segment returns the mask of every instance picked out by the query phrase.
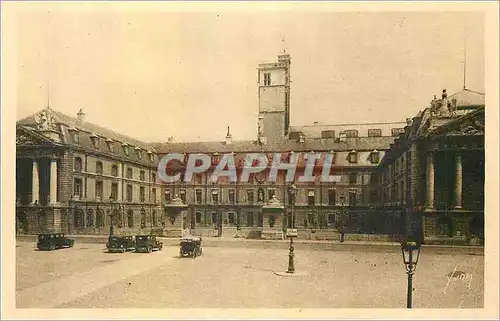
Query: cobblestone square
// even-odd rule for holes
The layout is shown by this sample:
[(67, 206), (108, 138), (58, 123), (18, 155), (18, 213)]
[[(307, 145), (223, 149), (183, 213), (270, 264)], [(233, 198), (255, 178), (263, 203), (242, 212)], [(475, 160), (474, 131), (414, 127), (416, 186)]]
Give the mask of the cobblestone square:
[[(297, 250), (295, 258), (296, 270), (308, 274), (300, 277), (283, 277), (275, 275), (274, 271), (285, 271), (288, 263), (287, 243), (283, 242), (282, 248), (258, 249), (218, 247), (204, 247), (203, 255), (195, 259), (178, 257), (179, 247), (167, 246), (162, 251), (149, 254), (130, 253), (111, 254), (105, 253), (103, 244), (76, 244), (74, 248), (49, 252), (37, 251), (30, 242), (18, 242), (17, 249), (16, 304), (18, 308), (406, 308), (406, 276), (400, 253)], [(464, 253), (434, 252), (426, 253), (423, 249), (414, 278), (413, 308), (482, 308), (484, 303), (484, 256)]]

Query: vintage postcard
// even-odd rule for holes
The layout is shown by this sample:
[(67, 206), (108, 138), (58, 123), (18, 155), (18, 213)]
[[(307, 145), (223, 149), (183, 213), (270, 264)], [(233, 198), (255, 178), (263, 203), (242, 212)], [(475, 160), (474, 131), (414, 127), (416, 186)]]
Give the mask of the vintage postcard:
[(125, 319), (310, 318), (498, 318), (498, 2), (397, 3), (275, 2), (19, 2), (2, 4), (2, 296), (5, 318)]

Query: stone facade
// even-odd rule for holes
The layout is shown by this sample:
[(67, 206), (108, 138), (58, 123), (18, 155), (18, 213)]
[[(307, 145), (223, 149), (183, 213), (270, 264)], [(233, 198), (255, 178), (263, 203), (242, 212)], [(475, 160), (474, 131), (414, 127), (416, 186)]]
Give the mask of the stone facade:
[[(371, 239), (396, 240), (403, 234), (417, 231), (427, 237), (439, 235), (450, 216), (455, 230), (465, 233), (469, 221), (482, 216), (484, 204), (469, 205), (484, 198), (484, 163), (472, 156), (483, 150), (484, 132), (473, 132), (482, 124), (484, 129), (484, 105), (469, 90), (442, 100), (433, 100), (430, 106), (408, 122), (335, 125), (290, 126), (290, 55), (281, 54), (278, 61), (259, 65), (259, 103), (258, 134), (255, 141), (233, 140), (229, 128), (224, 142), (145, 143), (86, 122), (82, 110), (73, 118), (49, 108), (17, 122), (17, 206), (16, 221), (19, 233), (37, 233), (41, 231), (61, 231), (73, 234), (109, 234), (113, 225), (113, 234), (140, 234), (149, 233), (177, 237), (188, 231), (204, 236), (261, 238), (282, 236), (282, 232), (291, 226), (297, 228), (299, 239), (338, 240), (340, 232), (369, 235)], [(281, 153), (283, 163), (296, 153), (298, 162), (294, 183), (298, 190), (293, 203), (289, 194), (290, 183), (285, 180), (285, 171), (279, 171), (276, 182), (267, 181), (268, 171), (252, 176), (249, 181), (232, 183), (223, 178), (214, 183), (208, 179), (224, 153), (234, 154), (238, 174), (242, 171), (242, 161), (247, 153), (266, 153), (271, 160), (274, 153)], [(186, 155), (201, 153), (212, 155), (212, 166), (206, 173), (195, 175), (190, 182), (163, 183), (156, 175), (159, 160), (169, 153), (178, 153)], [(429, 194), (428, 173), (433, 171), (439, 175), (453, 167), (452, 158), (439, 156), (431, 169), (428, 165), (429, 154), (444, 152), (461, 154), (462, 208), (448, 209), (449, 201), (459, 189), (456, 184), (442, 184), (434, 180), (434, 192)], [(315, 163), (314, 182), (300, 182), (299, 178), (305, 174), (306, 154), (321, 155)], [(325, 153), (332, 153), (333, 159), (330, 174), (340, 178), (332, 183), (320, 181)], [(265, 209), (274, 198), (283, 206), (278, 213), (269, 214)], [(463, 186), (477, 180), (478, 195), (468, 195)], [(425, 211), (425, 205), (430, 201), (430, 194), (438, 205)], [(459, 178), (458, 169), (442, 177)], [(472, 175), (468, 174), (474, 166), (483, 170)], [(444, 212), (445, 218), (437, 219)]]

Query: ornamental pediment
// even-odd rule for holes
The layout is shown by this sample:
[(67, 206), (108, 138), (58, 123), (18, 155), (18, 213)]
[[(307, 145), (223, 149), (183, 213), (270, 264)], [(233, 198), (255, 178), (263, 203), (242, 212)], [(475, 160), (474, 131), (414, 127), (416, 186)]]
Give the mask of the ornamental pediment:
[(52, 142), (45, 138), (23, 129), (17, 129), (16, 132), (16, 146), (41, 146), (52, 145)]

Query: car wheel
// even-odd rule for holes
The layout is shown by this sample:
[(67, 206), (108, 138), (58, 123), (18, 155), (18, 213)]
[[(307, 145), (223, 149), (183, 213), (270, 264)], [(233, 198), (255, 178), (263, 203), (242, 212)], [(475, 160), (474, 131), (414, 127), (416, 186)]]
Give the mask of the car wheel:
[(50, 250), (55, 250), (56, 249), (55, 245), (51, 245), (50, 248)]
[(152, 252), (152, 248), (150, 245), (147, 250), (148, 253), (151, 253)]

